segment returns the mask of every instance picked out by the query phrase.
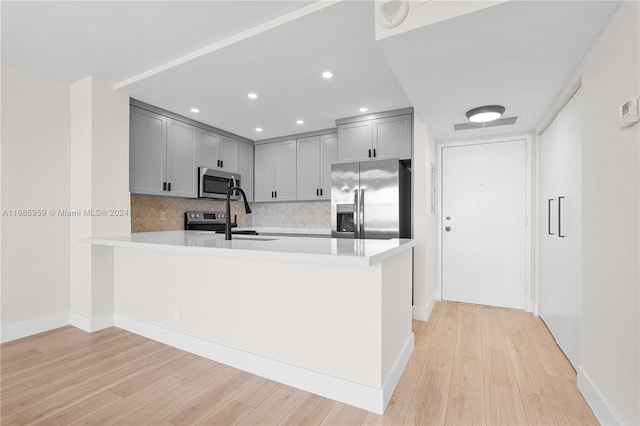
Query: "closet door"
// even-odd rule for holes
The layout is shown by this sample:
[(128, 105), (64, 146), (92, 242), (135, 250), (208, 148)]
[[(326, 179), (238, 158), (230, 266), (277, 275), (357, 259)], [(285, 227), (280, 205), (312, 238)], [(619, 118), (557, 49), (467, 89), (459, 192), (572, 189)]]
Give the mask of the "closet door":
[(541, 219), (540, 252), (540, 281), (539, 304), (540, 315), (569, 360), (576, 368), (579, 363), (581, 307), (581, 228), (581, 125), (582, 105), (579, 90), (540, 137), (540, 215)]

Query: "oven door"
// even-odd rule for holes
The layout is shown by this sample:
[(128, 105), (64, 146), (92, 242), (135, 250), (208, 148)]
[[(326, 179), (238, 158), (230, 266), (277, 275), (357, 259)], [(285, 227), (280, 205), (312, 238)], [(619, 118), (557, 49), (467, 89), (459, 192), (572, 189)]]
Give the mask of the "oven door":
[[(240, 186), (240, 175), (223, 172), (202, 167), (199, 170), (199, 198), (225, 199), (229, 188), (236, 186)], [(230, 200), (240, 200), (239, 192), (235, 191), (231, 195)]]

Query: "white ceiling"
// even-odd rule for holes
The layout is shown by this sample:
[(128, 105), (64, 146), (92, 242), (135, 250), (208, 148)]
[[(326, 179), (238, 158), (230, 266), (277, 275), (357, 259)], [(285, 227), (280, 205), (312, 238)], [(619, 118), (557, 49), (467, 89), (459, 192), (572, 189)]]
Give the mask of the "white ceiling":
[[(437, 139), (481, 136), (533, 129), (610, 17), (618, 3), (585, 1), (513, 1), (375, 42), (373, 5), (372, 1), (346, 1), (299, 18), (149, 76), (122, 87), (130, 96), (254, 140), (334, 127), (335, 119), (359, 114), (358, 108), (364, 104), (373, 112), (415, 105)], [(292, 12), (302, 11), (310, 2), (275, 1), (85, 2), (2, 2), (2, 63), (71, 83), (91, 74), (117, 84), (175, 59)], [(519, 115), (516, 126), (452, 133), (450, 123), (464, 121), (464, 112), (472, 107), (499, 102), (507, 108), (506, 115)], [(336, 74), (332, 80), (323, 80), (319, 74), (328, 68)], [(260, 98), (251, 102), (246, 95), (253, 90)], [(197, 116), (188, 111), (193, 105), (202, 110)], [(306, 120), (302, 127), (294, 123), (296, 119)], [(265, 130), (256, 134), (257, 125)]]
[[(380, 45), (413, 105), (427, 123), (435, 139), (454, 139), (530, 131), (536, 128), (545, 113), (568, 80), (619, 4), (613, 1), (512, 1), (424, 27), (380, 41)], [(475, 130), (453, 131), (453, 123), (467, 123), (465, 112), (475, 107), (496, 104), (506, 107), (505, 117), (518, 116), (518, 121), (513, 125)]]

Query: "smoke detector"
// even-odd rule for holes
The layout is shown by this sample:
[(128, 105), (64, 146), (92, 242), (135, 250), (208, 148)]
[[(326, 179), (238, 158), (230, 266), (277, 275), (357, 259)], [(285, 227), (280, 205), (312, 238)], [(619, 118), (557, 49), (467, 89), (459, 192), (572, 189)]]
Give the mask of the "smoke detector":
[(384, 28), (395, 28), (403, 22), (407, 16), (409, 9), (409, 4), (407, 0), (384, 0), (386, 1), (377, 2), (376, 19), (378, 24)]

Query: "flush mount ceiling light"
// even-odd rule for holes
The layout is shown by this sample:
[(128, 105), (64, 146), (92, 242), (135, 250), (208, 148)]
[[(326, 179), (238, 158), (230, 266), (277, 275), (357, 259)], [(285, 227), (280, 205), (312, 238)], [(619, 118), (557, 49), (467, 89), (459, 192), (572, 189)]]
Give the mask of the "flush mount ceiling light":
[(322, 73), (322, 77), (326, 79), (331, 79), (333, 77), (333, 73), (329, 71), (326, 71)]
[(362, 107), (358, 110), (361, 112), (367, 112), (368, 110), (368, 108), (366, 107)]
[(506, 109), (502, 106), (496, 105), (488, 105), (474, 108), (466, 112), (466, 116), (470, 122), (485, 122), (492, 121), (498, 119), (502, 116)]
[(298, 120), (295, 122), (299, 125), (305, 124), (304, 123), (304, 121), (302, 120)]
[(249, 93), (248, 96), (248, 98), (253, 99), (257, 99), (257, 97), (258, 97), (256, 93)]
[(263, 130), (262, 128), (258, 127), (256, 127), (255, 131), (258, 132), (262, 132)]
[(193, 113), (199, 113), (200, 111), (199, 109), (194, 107), (195, 108), (191, 108), (190, 111)]

